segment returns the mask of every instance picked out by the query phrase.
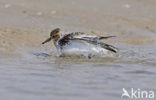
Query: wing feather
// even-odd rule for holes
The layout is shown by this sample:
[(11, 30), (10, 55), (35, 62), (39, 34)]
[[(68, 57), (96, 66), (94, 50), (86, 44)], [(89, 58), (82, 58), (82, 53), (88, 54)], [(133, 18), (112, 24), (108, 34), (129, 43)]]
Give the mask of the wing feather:
[(69, 34), (68, 34), (64, 36), (64, 37), (59, 40), (60, 47), (61, 46), (63, 46), (67, 44), (72, 40), (80, 40), (85, 41), (92, 44), (101, 46), (101, 47), (106, 49), (115, 53), (117, 53), (117, 48), (113, 46), (102, 42), (98, 42), (98, 40), (111, 38), (112, 37), (116, 37), (114, 36), (100, 37), (95, 36), (93, 35), (94, 36), (88, 35), (84, 34), (86, 33), (80, 32), (74, 32)]

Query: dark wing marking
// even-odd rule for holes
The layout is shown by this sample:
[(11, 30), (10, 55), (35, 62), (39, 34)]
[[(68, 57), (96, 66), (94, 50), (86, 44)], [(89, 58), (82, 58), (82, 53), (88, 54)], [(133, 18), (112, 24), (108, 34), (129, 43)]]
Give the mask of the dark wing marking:
[(74, 37), (75, 36), (82, 35), (86, 34), (83, 32), (74, 32), (67, 34), (70, 35), (68, 34), (72, 35)]
[(106, 39), (114, 37), (117, 37), (115, 36), (108, 36), (106, 37), (99, 37), (99, 40)]
[(111, 45), (104, 43), (100, 42), (99, 45), (104, 48), (115, 53), (117, 53), (118, 49), (117, 51), (117, 48)]
[(59, 40), (60, 47), (61, 46), (63, 46), (69, 43), (70, 40), (75, 39), (75, 36), (77, 36), (85, 34), (86, 33), (80, 32), (73, 32), (71, 33), (66, 35), (62, 38)]
[(96, 41), (104, 39), (112, 38), (113, 37), (117, 37), (115, 36), (110, 36), (104, 37), (100, 36), (102, 37), (81, 37), (84, 39), (93, 40), (91, 41)]

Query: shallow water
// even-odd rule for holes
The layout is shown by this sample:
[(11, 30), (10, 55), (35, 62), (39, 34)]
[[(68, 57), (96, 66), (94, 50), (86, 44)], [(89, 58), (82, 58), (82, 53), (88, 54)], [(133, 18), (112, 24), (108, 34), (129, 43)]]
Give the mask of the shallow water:
[[(62, 0), (48, 0), (44, 2), (41, 0), (21, 0), (0, 0), (0, 23), (2, 23), (0, 26), (0, 76), (0, 97), (4, 100), (82, 100), (102, 100), (106, 99), (113, 100), (121, 100), (122, 88), (129, 90), (132, 88), (144, 90), (152, 90), (156, 92), (156, 50), (156, 35), (155, 31), (156, 27), (155, 18), (156, 17), (155, 10), (155, 1), (153, 0), (145, 1), (147, 0), (135, 0), (131, 1), (127, 0), (123, 1), (124, 0), (99, 0), (99, 3), (95, 0), (81, 0), (77, 1), (69, 0), (64, 1)], [(118, 54), (112, 57), (95, 57), (91, 59), (87, 59), (83, 57), (57, 57), (56, 49), (52, 44), (52, 42), (42, 45), (40, 44), (49, 36), (49, 32), (56, 27), (64, 28), (64, 32), (83, 31), (92, 34), (107, 36), (110, 35), (115, 35), (118, 37), (107, 41), (103, 41), (111, 44), (119, 48)]]
[(10, 100), (11, 99), (18, 100), (22, 99), (27, 100), (35, 100), (33, 99), (41, 100), (45, 99), (48, 100), (52, 99), (61, 100), (59, 99), (78, 100), (94, 100), (96, 99), (103, 100), (104, 98), (112, 100), (120, 100), (121, 98), (122, 88), (131, 89), (129, 88), (134, 88), (138, 89), (139, 88), (143, 90), (146, 89), (155, 90), (156, 88), (155, 83), (156, 85), (156, 71), (155, 73), (156, 67), (156, 59), (154, 55), (156, 49), (154, 50), (152, 49), (147, 55), (141, 52), (137, 52), (125, 51), (120, 51), (119, 56), (111, 58), (112, 57), (104, 58), (94, 58), (90, 59), (74, 57), (58, 57), (44, 53), (36, 52), (34, 55), (34, 52), (28, 52), (22, 57), (15, 59), (11, 59), (7, 58), (0, 61), (0, 69), (1, 77), (0, 75), (1, 83), (0, 88), (1, 98)]

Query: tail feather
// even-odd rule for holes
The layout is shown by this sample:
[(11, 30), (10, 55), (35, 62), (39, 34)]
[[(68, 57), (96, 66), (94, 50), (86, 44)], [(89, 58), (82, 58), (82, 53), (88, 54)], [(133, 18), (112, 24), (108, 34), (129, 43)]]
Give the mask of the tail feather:
[(117, 53), (118, 49), (115, 47), (111, 45), (100, 42), (101, 43), (98, 43), (101, 47), (106, 49), (115, 53)]
[(115, 36), (108, 36), (106, 37), (99, 37), (99, 40), (106, 39), (114, 37), (117, 37)]

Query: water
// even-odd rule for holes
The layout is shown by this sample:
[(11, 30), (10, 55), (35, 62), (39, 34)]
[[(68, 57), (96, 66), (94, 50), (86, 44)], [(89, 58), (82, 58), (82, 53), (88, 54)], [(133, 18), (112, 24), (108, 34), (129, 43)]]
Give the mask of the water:
[[(107, 99), (112, 100), (121, 100), (122, 88), (129, 90), (132, 88), (144, 90), (152, 90), (156, 92), (156, 52), (155, 15), (155, 0), (146, 1), (132, 0), (134, 1), (112, 0), (99, 0), (98, 2), (95, 0), (78, 1), (68, 0), (64, 1), (60, 0), (47, 0), (46, 2), (41, 0), (36, 1), (32, 0), (23, 1), (17, 0), (6, 0), (4, 1), (0, 0), (0, 23), (1, 21), (0, 30), (0, 95), (1, 99), (6, 100), (80, 100), (103, 100)], [(112, 57), (95, 57), (91, 59), (87, 59), (83, 57), (79, 57), (75, 56), (71, 57), (58, 57), (55, 48), (52, 44), (52, 42), (42, 45), (40, 44), (49, 36), (49, 32), (56, 27), (60, 27), (65, 32), (82, 31), (91, 34), (106, 36), (113, 35), (117, 36), (117, 38), (104, 41), (119, 48), (119, 51), (117, 55)]]
[(151, 59), (143, 58), (136, 58), (130, 55), (125, 59), (121, 57), (113, 58), (96, 58), (89, 59), (73, 57), (75, 58), (66, 57), (68, 58), (61, 58), (53, 56), (48, 56), (44, 54), (36, 55), (31, 54), (27, 54), (27, 57), (23, 57), (20, 59), (13, 60), (13, 59), (8, 60), (8, 59), (1, 62), (0, 70), (1, 76), (0, 75), (1, 83), (0, 88), (1, 98), (6, 98), (9, 100), (11, 99), (16, 100), (24, 99), (25, 100), (35, 100), (33, 99), (41, 100), (45, 99), (48, 100), (53, 99), (58, 100), (63, 99), (74, 100), (72, 99), (80, 100), (84, 100), (89, 99), (93, 100), (97, 99), (101, 100), (105, 98), (108, 98), (112, 100), (117, 100), (121, 98), (122, 88), (130, 89), (131, 88), (135, 88), (155, 90), (156, 88), (155, 83), (156, 73), (155, 60)]

